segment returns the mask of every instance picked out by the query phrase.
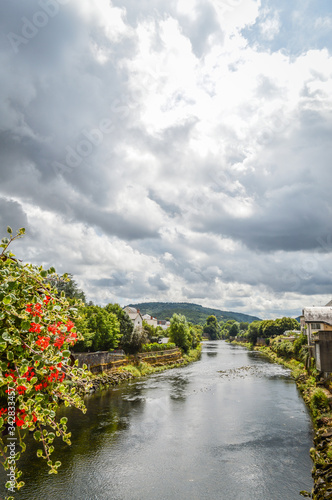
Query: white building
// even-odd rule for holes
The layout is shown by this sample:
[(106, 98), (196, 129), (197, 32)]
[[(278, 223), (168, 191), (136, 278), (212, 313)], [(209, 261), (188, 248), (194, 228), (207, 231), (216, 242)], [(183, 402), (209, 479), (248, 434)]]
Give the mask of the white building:
[(138, 327), (136, 328), (142, 329), (143, 325), (143, 318), (139, 310), (136, 309), (128, 306), (124, 308), (124, 311), (127, 313), (134, 325), (134, 328)]
[(143, 320), (148, 324), (154, 327), (157, 327), (158, 322), (157, 318), (152, 317), (151, 315), (146, 314), (144, 315), (143, 316)]

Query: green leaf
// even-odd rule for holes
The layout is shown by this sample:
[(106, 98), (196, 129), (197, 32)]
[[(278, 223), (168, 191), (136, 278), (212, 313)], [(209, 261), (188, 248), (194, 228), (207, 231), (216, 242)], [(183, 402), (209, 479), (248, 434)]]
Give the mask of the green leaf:
[(12, 351), (8, 351), (7, 354), (7, 359), (10, 361), (14, 359), (14, 355)]
[(25, 227), (24, 229), (23, 227), (19, 229), (18, 234), (22, 235), (25, 234)]
[(2, 335), (2, 339), (6, 341), (11, 342), (12, 338), (8, 332), (6, 330)]
[(31, 325), (30, 321), (25, 321), (27, 320), (23, 321), (22, 320), (21, 326), (22, 330), (29, 330)]
[(43, 452), (41, 451), (43, 450), (39, 449), (37, 451), (37, 457), (42, 457)]
[(3, 303), (6, 305), (10, 304), (12, 300), (10, 296), (7, 296), (3, 298)]
[(7, 343), (5, 342), (1, 342), (0, 340), (0, 351), (2, 351), (6, 349), (7, 345)]
[(12, 234), (12, 228), (9, 226), (7, 226), (7, 232), (10, 234)]
[(68, 350), (64, 350), (62, 353), (63, 356), (65, 357), (69, 357), (71, 354), (72, 353)]
[(61, 424), (65, 425), (66, 424), (68, 420), (67, 417), (62, 417), (60, 421)]
[(38, 431), (35, 431), (33, 435), (35, 440), (38, 441), (39, 441), (41, 437), (41, 433), (38, 429)]
[(46, 272), (48, 271), (43, 270), (44, 271), (41, 271), (40, 275), (42, 276), (40, 277), (46, 278), (48, 273)]

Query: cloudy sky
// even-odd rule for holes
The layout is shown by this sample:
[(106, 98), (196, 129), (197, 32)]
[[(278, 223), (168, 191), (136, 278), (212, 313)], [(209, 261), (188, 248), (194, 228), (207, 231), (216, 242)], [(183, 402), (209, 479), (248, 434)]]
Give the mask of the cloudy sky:
[(0, 7), (1, 42), (0, 47), (0, 230), (3, 237), (8, 223), (14, 230), (26, 226), (27, 236), (12, 248), (22, 260), (72, 274), (79, 285), (94, 303), (153, 301), (184, 301), (266, 317), (297, 316), (305, 306), (326, 304), (332, 297), (332, 163), (332, 8), (329, 0), (63, 0), (2, 0)]

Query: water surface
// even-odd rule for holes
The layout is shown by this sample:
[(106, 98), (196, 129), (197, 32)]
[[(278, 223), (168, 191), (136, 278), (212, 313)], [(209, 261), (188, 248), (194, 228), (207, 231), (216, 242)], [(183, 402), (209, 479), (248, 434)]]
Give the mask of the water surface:
[(47, 466), (35, 457), (36, 443), (32, 442), (32, 450), (27, 453), (23, 466), (26, 485), (21, 492), (15, 494), (15, 500), (160, 500), (293, 500), (301, 498), (298, 492), (303, 489), (312, 490), (310, 450), (312, 443), (312, 427), (309, 415), (294, 382), (290, 377), (289, 370), (269, 362), (259, 353), (219, 341), (203, 343), (202, 359), (186, 367), (166, 371), (86, 398), (88, 412), (84, 415), (76, 410), (62, 408), (61, 413), (69, 417), (69, 426), (72, 433), (72, 447), (60, 444), (53, 458), (62, 462), (58, 475), (48, 475)]

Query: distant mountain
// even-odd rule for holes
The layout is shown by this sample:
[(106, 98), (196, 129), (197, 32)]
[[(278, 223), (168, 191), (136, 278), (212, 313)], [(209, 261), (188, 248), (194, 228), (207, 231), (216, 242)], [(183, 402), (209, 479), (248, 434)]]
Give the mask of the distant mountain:
[(199, 324), (204, 325), (207, 317), (211, 315), (215, 315), (218, 321), (222, 320), (226, 321), (230, 319), (234, 319), (237, 321), (249, 322), (250, 323), (256, 320), (260, 320), (260, 318), (242, 313), (226, 311), (204, 307), (200, 305), (191, 303), (178, 303), (156, 302), (147, 302), (145, 303), (127, 304), (130, 306), (140, 310), (141, 314), (149, 314), (161, 320), (170, 319), (174, 313), (185, 315), (188, 321), (194, 324)]

